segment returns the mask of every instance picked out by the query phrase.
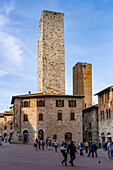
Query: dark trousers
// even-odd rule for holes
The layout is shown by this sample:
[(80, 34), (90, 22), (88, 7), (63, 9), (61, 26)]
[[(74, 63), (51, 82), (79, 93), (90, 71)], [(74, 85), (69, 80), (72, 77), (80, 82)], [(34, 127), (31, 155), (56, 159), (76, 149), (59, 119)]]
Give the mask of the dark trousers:
[(94, 150), (95, 155), (97, 158), (97, 150)]
[(88, 156), (89, 158), (90, 156), (91, 152), (92, 153), (92, 157), (94, 157), (94, 150), (90, 150)]
[(40, 143), (39, 145), (39, 150), (40, 148)]
[(80, 149), (80, 156), (83, 156), (83, 149)]
[(42, 145), (42, 150), (44, 150), (44, 145)]
[(57, 146), (55, 146), (55, 152), (57, 152)]
[(73, 166), (73, 161), (75, 158), (75, 154), (70, 154), (70, 162)]
[(64, 160), (63, 159), (62, 163), (65, 162), (65, 165), (67, 165), (67, 154), (64, 150), (62, 153), (63, 153)]
[(88, 152), (88, 146), (85, 146), (85, 150), (87, 154)]

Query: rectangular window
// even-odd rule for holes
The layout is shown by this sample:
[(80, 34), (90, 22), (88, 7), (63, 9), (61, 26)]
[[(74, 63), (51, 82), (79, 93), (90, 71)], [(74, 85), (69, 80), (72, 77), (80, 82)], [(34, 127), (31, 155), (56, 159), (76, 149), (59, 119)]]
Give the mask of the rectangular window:
[(75, 113), (71, 112), (70, 120), (75, 120), (74, 115), (74, 114)]
[(45, 107), (45, 100), (38, 100), (37, 103), (37, 107)]
[(58, 113), (58, 120), (62, 120), (62, 113)]
[(68, 106), (71, 107), (76, 107), (76, 100), (68, 100)]
[(64, 107), (64, 100), (56, 100), (56, 107)]

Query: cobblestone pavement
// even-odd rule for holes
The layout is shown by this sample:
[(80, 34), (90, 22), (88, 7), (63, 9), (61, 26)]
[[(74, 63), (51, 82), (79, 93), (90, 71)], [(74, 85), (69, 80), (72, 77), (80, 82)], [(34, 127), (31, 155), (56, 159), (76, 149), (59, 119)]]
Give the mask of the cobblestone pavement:
[[(108, 160), (107, 157), (106, 152), (102, 152), (102, 150), (99, 150), (99, 153), (97, 158), (87, 157), (87, 156), (84, 152), (84, 156), (82, 157), (79, 156), (79, 150), (74, 161), (74, 165), (76, 166), (72, 167), (69, 163), (69, 155), (68, 158), (68, 166), (61, 165), (61, 161), (63, 160), (63, 157), (59, 149), (57, 153), (54, 152), (54, 147), (52, 151), (48, 151), (44, 150), (44, 151), (41, 150), (35, 151), (34, 147), (30, 145), (26, 145), (8, 144), (2, 144), (4, 145), (0, 146), (0, 170), (69, 170), (73, 169), (80, 170), (113, 170), (113, 160)], [(99, 162), (100, 160), (100, 164)]]

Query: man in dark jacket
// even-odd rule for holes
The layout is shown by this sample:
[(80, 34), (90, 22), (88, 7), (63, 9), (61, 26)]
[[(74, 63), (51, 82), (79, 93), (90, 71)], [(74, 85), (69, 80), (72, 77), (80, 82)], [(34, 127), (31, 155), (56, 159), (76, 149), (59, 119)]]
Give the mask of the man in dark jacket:
[(75, 159), (75, 155), (76, 149), (74, 145), (73, 141), (70, 142), (72, 143), (68, 145), (67, 151), (68, 155), (70, 150), (70, 159), (69, 163), (73, 166), (74, 166), (73, 161)]
[(94, 151), (96, 158), (97, 156), (97, 148), (98, 150), (96, 143), (94, 141)]
[(92, 144), (92, 141), (89, 148), (89, 152), (88, 156), (89, 158), (91, 153), (92, 153), (92, 157), (94, 157), (94, 144)]

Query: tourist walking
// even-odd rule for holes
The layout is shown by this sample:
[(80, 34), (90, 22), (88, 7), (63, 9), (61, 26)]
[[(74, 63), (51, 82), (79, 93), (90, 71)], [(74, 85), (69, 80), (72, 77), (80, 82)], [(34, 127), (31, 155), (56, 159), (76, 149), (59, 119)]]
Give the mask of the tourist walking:
[(42, 142), (42, 150), (44, 150), (45, 141), (43, 139)]
[(113, 157), (113, 143), (112, 141), (110, 148), (111, 152), (110, 150), (110, 155), (112, 159)]
[(84, 156), (83, 153), (83, 143), (81, 141), (79, 145), (80, 152), (80, 156)]
[(38, 142), (38, 146), (40, 150), (41, 148), (40, 149), (41, 143), (39, 139)]
[(52, 150), (52, 144), (50, 139), (49, 144), (49, 150)]
[(84, 143), (85, 147), (85, 152), (88, 153), (88, 147), (89, 145), (87, 141)]
[(88, 156), (89, 158), (91, 153), (92, 153), (92, 157), (94, 157), (94, 144), (93, 146), (92, 141), (89, 148), (89, 152)]
[(75, 159), (75, 155), (76, 149), (73, 142), (72, 140), (71, 142), (68, 146), (67, 151), (68, 155), (70, 151), (70, 159), (69, 163), (73, 166), (74, 166), (73, 161)]
[(65, 142), (61, 148), (61, 153), (63, 154), (64, 160), (62, 162), (62, 166), (65, 161), (65, 166), (67, 166), (67, 146)]
[(34, 146), (37, 152), (37, 148), (38, 140), (36, 137), (34, 144)]
[(57, 143), (55, 139), (54, 145), (55, 149), (55, 152), (57, 152), (58, 142)]
[(109, 139), (107, 145), (108, 155), (108, 159), (112, 158), (110, 157), (110, 153), (111, 147), (110, 149), (111, 143)]
[(77, 150), (76, 141), (73, 142), (75, 147), (76, 153), (77, 155)]
[(62, 147), (63, 147), (65, 143), (64, 142), (63, 140), (62, 142)]
[(94, 143), (94, 151), (96, 158), (97, 156), (97, 150), (98, 148), (95, 142)]

